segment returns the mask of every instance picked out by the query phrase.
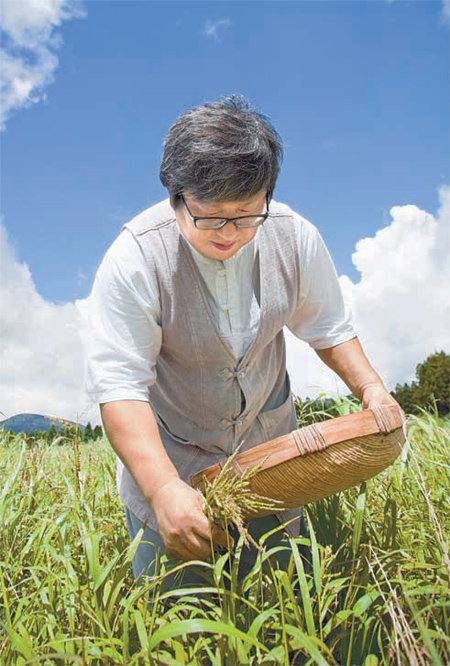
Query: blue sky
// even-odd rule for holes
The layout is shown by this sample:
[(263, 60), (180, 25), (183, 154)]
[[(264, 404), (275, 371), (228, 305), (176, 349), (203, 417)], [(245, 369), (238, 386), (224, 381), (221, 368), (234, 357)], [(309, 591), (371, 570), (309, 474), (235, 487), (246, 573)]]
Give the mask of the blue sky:
[(100, 258), (125, 221), (165, 195), (158, 176), (163, 137), (169, 126), (184, 109), (231, 92), (243, 93), (273, 120), (286, 145), (285, 160), (275, 196), (293, 206), (319, 227), (330, 249), (339, 273), (358, 276), (350, 260), (356, 242), (388, 223), (391, 205), (415, 204), (434, 214), (438, 206), (438, 188), (449, 181), (449, 103), (448, 32), (440, 2), (360, 1), (343, 2), (115, 2), (101, 1), (84, 3), (85, 18), (64, 21), (59, 29), (63, 42), (57, 52), (59, 63), (45, 100), (11, 114), (3, 136), (2, 215), (18, 259), (28, 264), (38, 291), (47, 300), (60, 303), (87, 296)]
[[(334, 258), (346, 302), (352, 309), (356, 330), (369, 357), (389, 388), (413, 378), (416, 365), (431, 353), (450, 348), (450, 307), (447, 288), (450, 281), (449, 69), (450, 0), (403, 1), (399, 0), (204, 2), (76, 0), (3, 0), (0, 82), (3, 104), (0, 116), (2, 151), (0, 244), (0, 410), (7, 416), (25, 411), (98, 422), (98, 412), (83, 389), (83, 341), (86, 300), (103, 254), (130, 217), (166, 196), (158, 177), (163, 139), (170, 125), (185, 109), (230, 93), (242, 93), (271, 118), (285, 142), (285, 159), (275, 196), (317, 224)], [(301, 396), (348, 391), (305, 344), (287, 336), (287, 355), (293, 390)]]

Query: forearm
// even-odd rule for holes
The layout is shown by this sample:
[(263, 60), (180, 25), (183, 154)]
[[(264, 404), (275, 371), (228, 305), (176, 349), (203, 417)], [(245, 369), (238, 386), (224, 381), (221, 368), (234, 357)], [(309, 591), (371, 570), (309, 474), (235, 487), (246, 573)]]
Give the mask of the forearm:
[(107, 403), (100, 405), (102, 418), (107, 436), (116, 453), (130, 472), (153, 511), (158, 525), (158, 530), (168, 552), (184, 560), (207, 559), (211, 553), (211, 538), (215, 544), (226, 546), (228, 542), (226, 534), (218, 526), (211, 526), (203, 510), (204, 501), (201, 495), (182, 480), (167, 454), (160, 437), (158, 427), (148, 402), (130, 400)]
[(124, 400), (101, 404), (100, 408), (103, 424), (109, 441), (118, 456), (129, 471), (148, 502), (152, 507), (152, 499), (171, 477), (178, 478), (178, 473), (168, 456), (160, 437), (158, 427), (149, 403), (135, 400)]
[(376, 386), (386, 390), (384, 385), (380, 377), (371, 365), (364, 352), (358, 338), (353, 339), (330, 348), (316, 351), (321, 360), (339, 376), (358, 399), (362, 401), (364, 393), (369, 387)]

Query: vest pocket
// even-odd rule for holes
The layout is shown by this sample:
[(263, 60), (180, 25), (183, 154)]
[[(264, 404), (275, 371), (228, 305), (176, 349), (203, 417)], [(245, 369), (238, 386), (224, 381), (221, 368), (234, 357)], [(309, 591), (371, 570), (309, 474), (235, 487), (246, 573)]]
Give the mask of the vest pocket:
[(189, 440), (184, 439), (178, 436), (173, 434), (169, 429), (167, 425), (164, 421), (159, 414), (158, 415), (157, 413), (156, 418), (158, 424), (173, 441), (186, 445), (186, 444), (190, 444)]
[(258, 415), (257, 419), (261, 425), (264, 434), (265, 442), (288, 433), (297, 428), (296, 414), (291, 391), (289, 390), (287, 399), (279, 406), (268, 411), (262, 412)]

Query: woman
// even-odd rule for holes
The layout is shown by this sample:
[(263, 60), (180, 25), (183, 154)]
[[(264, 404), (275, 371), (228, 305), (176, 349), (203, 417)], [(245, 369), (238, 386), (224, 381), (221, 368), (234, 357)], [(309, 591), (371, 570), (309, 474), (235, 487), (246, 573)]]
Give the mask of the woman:
[[(109, 249), (97, 273), (90, 300), (90, 338), (88, 354), (88, 391), (99, 405), (107, 436), (119, 459), (118, 488), (125, 505), (131, 538), (144, 525), (146, 542), (139, 547), (133, 565), (135, 576), (151, 571), (158, 547), (184, 561), (209, 558), (211, 536), (216, 545), (227, 545), (224, 532), (205, 518), (201, 496), (188, 485), (190, 475), (232, 453), (239, 445), (242, 451), (295, 429), (296, 420), (285, 360), (284, 326), (309, 343), (323, 361), (337, 373), (366, 408), (395, 402), (366, 358), (345, 309), (335, 269), (317, 229), (289, 207), (272, 199), (282, 156), (281, 139), (269, 121), (241, 99), (233, 96), (186, 111), (169, 130), (165, 141), (160, 176), (170, 198), (151, 207), (129, 222)], [(301, 513), (297, 510), (250, 522), (250, 533), (258, 535)], [(289, 527), (292, 534), (300, 527), (297, 519)]]

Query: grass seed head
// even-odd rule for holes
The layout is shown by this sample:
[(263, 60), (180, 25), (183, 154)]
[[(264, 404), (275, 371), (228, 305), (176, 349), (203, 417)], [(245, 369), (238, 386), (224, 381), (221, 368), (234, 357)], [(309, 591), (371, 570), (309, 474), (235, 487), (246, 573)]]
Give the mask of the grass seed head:
[(210, 521), (219, 525), (224, 529), (234, 526), (242, 537), (246, 546), (249, 546), (251, 542), (256, 548), (261, 549), (249, 533), (245, 523), (247, 516), (265, 511), (272, 512), (282, 509), (282, 502), (252, 492), (250, 484), (251, 480), (258, 472), (264, 464), (264, 460), (256, 466), (239, 473), (233, 465), (237, 450), (227, 461), (217, 476), (212, 482), (205, 478), (203, 495), (206, 501), (204, 511)]

